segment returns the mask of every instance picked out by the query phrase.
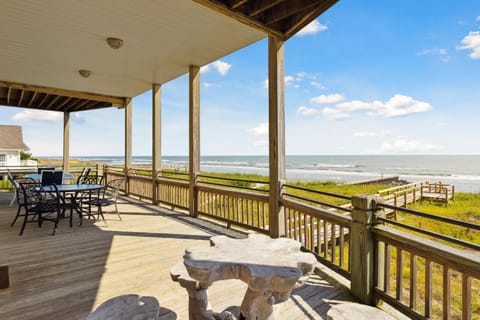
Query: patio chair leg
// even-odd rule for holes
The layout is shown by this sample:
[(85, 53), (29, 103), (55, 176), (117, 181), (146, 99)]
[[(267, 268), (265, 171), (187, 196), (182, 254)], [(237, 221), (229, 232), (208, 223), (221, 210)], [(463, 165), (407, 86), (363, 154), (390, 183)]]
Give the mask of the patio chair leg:
[(15, 192), (11, 201), (9, 205), (11, 207), (15, 201), (16, 199), (16, 192)]
[(16, 216), (11, 224), (11, 227), (13, 227), (15, 223), (19, 216), (21, 209), (21, 207), (19, 206), (17, 211)]
[(119, 218), (120, 221), (122, 221), (122, 218), (119, 213), (117, 203), (115, 203), (115, 209), (116, 213)]
[(22, 235), (26, 225), (28, 217), (28, 213), (25, 213), (24, 221), (23, 222), (19, 235)]

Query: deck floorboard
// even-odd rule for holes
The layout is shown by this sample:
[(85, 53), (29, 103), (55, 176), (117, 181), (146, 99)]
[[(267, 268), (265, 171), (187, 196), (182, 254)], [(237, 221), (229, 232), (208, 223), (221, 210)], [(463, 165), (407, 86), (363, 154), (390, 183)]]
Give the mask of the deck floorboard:
[[(10, 194), (0, 192), (0, 266), (8, 265), (10, 274), (10, 288), (0, 290), (0, 320), (33, 319), (83, 319), (102, 302), (114, 297), (129, 294), (157, 297), (161, 306), (161, 319), (188, 319), (187, 292), (170, 279), (169, 269), (182, 260), (184, 248), (209, 245), (211, 235), (222, 234), (238, 237), (246, 236), (205, 220), (191, 218), (187, 215), (137, 201), (123, 199), (119, 207), (122, 214), (122, 222), (113, 214), (105, 214), (106, 222), (87, 220), (80, 227), (75, 216), (73, 229), (68, 226), (68, 220), (60, 221), (56, 236), (51, 235), (53, 225), (46, 221), (41, 229), (34, 223), (28, 223), (23, 236), (19, 236), (21, 221), (10, 227), (16, 212), (16, 206), (9, 207)], [(325, 319), (330, 303), (340, 303), (354, 300), (346, 289), (324, 274), (317, 273), (302, 287), (294, 290), (289, 300), (275, 307), (281, 319)], [(218, 311), (240, 304), (246, 285), (237, 279), (214, 283), (209, 289), (209, 300), (214, 310)]]

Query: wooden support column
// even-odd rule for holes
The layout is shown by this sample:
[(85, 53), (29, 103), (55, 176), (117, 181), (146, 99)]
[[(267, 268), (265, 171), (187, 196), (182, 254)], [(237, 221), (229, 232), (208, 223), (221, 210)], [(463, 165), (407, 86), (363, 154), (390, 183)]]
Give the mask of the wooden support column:
[(126, 180), (125, 183), (125, 194), (128, 195), (129, 193), (129, 184), (128, 171), (132, 164), (132, 99), (127, 97), (125, 107), (124, 113), (125, 111), (124, 121), (125, 119), (125, 129), (124, 127), (125, 135), (125, 151), (124, 168)]
[(198, 216), (197, 203), (197, 193), (195, 185), (196, 185), (197, 176), (200, 171), (200, 67), (191, 65), (189, 68), (189, 181), (190, 185), (189, 192), (189, 211), (191, 216)]
[(70, 148), (70, 113), (68, 112), (64, 112), (64, 117), (63, 138), (63, 171), (65, 172), (69, 172), (70, 168), (69, 169)]
[[(352, 272), (351, 277), (351, 293), (363, 303), (371, 305), (374, 305), (373, 293), (375, 282), (375, 243), (373, 237), (372, 228), (376, 222), (376, 215), (380, 215), (383, 213), (376, 210), (377, 203), (381, 201), (380, 196), (370, 195), (354, 195), (352, 198), (352, 219), (350, 253), (351, 268)], [(384, 264), (384, 256), (383, 253), (378, 258), (380, 265)], [(379, 265), (378, 269), (382, 276), (384, 267)], [(383, 284), (382, 280), (378, 283)]]
[(285, 235), (285, 221), (284, 210), (280, 203), (282, 184), (284, 183), (286, 175), (285, 162), (285, 124), (284, 101), (284, 41), (269, 35), (268, 52), (269, 116), (269, 186), (270, 190), (269, 195), (269, 220), (270, 236), (275, 238), (280, 237)]
[(152, 202), (157, 205), (158, 201), (158, 195), (157, 184), (156, 180), (158, 173), (161, 169), (161, 84), (153, 84), (152, 87), (152, 184)]

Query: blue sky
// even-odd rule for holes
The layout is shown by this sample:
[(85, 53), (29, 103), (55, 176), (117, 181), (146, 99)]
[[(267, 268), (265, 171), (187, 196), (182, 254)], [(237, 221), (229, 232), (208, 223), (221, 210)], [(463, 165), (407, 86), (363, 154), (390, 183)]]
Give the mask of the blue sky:
[[(286, 154), (480, 154), (478, 138), (480, 134), (480, 6), (479, 1), (385, 0), (342, 0), (285, 44), (286, 120)], [(202, 68), (201, 81), (201, 155), (268, 155), (267, 41), (263, 40)], [(72, 114), (71, 137), (71, 155), (123, 155), (123, 110), (110, 109)], [(188, 79), (185, 75), (162, 86), (162, 154), (167, 155), (186, 155), (188, 151)], [(36, 156), (62, 155), (62, 114), (30, 113), (22, 109), (0, 107), (0, 123), (23, 126), (25, 141)], [(151, 155), (151, 91), (133, 99), (133, 155)]]

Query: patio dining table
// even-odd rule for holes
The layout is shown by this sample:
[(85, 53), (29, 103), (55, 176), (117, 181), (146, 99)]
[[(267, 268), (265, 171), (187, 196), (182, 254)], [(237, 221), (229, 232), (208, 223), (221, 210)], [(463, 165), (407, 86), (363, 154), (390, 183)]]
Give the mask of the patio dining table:
[[(69, 194), (72, 208), (76, 211), (79, 216), (80, 222), (81, 226), (83, 222), (83, 214), (84, 210), (79, 203), (78, 199), (78, 195), (88, 193), (89, 200), (91, 200), (92, 192), (98, 192), (106, 186), (99, 184), (64, 184), (60, 185), (56, 185), (58, 192), (63, 195), (64, 200)], [(53, 185), (42, 186), (42, 190), (46, 192), (55, 192), (55, 189)], [(91, 214), (91, 210), (90, 205), (86, 212), (89, 216)], [(72, 222), (72, 218), (70, 215), (70, 225)]]

